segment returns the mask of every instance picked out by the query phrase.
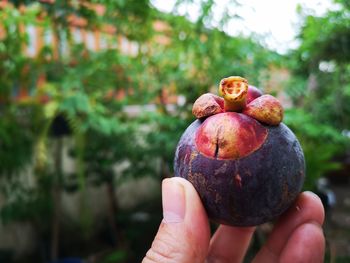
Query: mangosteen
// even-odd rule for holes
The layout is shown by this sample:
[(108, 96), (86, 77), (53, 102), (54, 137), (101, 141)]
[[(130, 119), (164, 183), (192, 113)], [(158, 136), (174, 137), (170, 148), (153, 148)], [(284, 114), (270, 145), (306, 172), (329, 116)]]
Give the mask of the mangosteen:
[(271, 95), (263, 95), (261, 91), (255, 87), (249, 85), (246, 79), (236, 76), (232, 76), (221, 80), (219, 87), (219, 93), (222, 97), (209, 93), (200, 96), (193, 105), (193, 113), (197, 119), (186, 129), (177, 146), (174, 163), (175, 176), (183, 177), (192, 183), (199, 195), (210, 219), (219, 223), (235, 226), (254, 226), (273, 220), (289, 208), (302, 189), (305, 173), (305, 163), (302, 149), (295, 135), (282, 121), (283, 117), (283, 109), (281, 103)]

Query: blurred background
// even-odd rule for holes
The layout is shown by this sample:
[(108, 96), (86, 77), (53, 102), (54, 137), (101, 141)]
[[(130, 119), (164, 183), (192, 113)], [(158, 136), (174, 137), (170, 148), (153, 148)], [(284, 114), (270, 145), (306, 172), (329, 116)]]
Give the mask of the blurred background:
[[(315, 191), (321, 196), (327, 211), (325, 230), (327, 241), (326, 262), (350, 262), (350, 2), (346, 0), (302, 1), (290, 1), (188, 0), (167, 1), (135, 0), (72, 0), (10, 1), (0, 0), (0, 262), (96, 262), (101, 263), (140, 262), (150, 245), (162, 217), (160, 187), (161, 180), (173, 174), (173, 161), (176, 145), (183, 131), (194, 119), (191, 113), (192, 104), (200, 94), (210, 91), (215, 93), (220, 79), (230, 75), (244, 76), (250, 83), (279, 98), (285, 107), (285, 122), (297, 135), (305, 152), (307, 173), (304, 189)], [(272, 226), (268, 224), (259, 227), (249, 252), (252, 256), (265, 240)]]

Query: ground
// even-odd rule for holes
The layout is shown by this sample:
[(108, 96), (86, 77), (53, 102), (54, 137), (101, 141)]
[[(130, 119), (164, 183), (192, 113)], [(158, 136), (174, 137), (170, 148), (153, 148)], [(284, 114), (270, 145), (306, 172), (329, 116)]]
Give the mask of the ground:
[(345, 183), (343, 184), (333, 184), (329, 187), (332, 189), (335, 194), (336, 198), (336, 202), (335, 206), (328, 211), (327, 214), (325, 226), (325, 234), (327, 238), (327, 249), (330, 256), (329, 262), (350, 262), (350, 190), (350, 183)]

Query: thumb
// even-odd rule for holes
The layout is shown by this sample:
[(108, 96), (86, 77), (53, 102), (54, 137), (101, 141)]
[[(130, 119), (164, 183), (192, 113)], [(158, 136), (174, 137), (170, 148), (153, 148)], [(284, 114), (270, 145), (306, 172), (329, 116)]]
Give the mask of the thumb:
[(204, 262), (208, 249), (210, 237), (210, 231), (207, 216), (197, 193), (191, 183), (182, 178), (176, 177), (169, 179), (165, 179), (162, 184), (163, 219), (152, 245), (141, 263), (168, 263), (172, 262), (181, 263), (189, 263)]

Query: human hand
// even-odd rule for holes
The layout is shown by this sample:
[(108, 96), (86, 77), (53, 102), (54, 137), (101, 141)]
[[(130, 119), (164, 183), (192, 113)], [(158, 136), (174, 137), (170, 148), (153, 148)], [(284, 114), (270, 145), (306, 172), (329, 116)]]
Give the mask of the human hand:
[[(191, 183), (181, 178), (164, 179), (162, 186), (163, 218), (156, 236), (142, 263), (215, 263), (242, 262), (256, 227), (235, 227), (220, 225), (211, 239), (208, 218), (198, 195)], [(293, 262), (323, 262), (325, 246), (325, 240), (322, 229), (324, 218), (324, 210), (320, 199), (314, 194), (310, 192), (305, 192), (300, 194), (295, 203), (289, 210), (280, 217), (266, 243), (254, 258), (253, 262), (271, 263), (278, 262), (288, 263)]]

